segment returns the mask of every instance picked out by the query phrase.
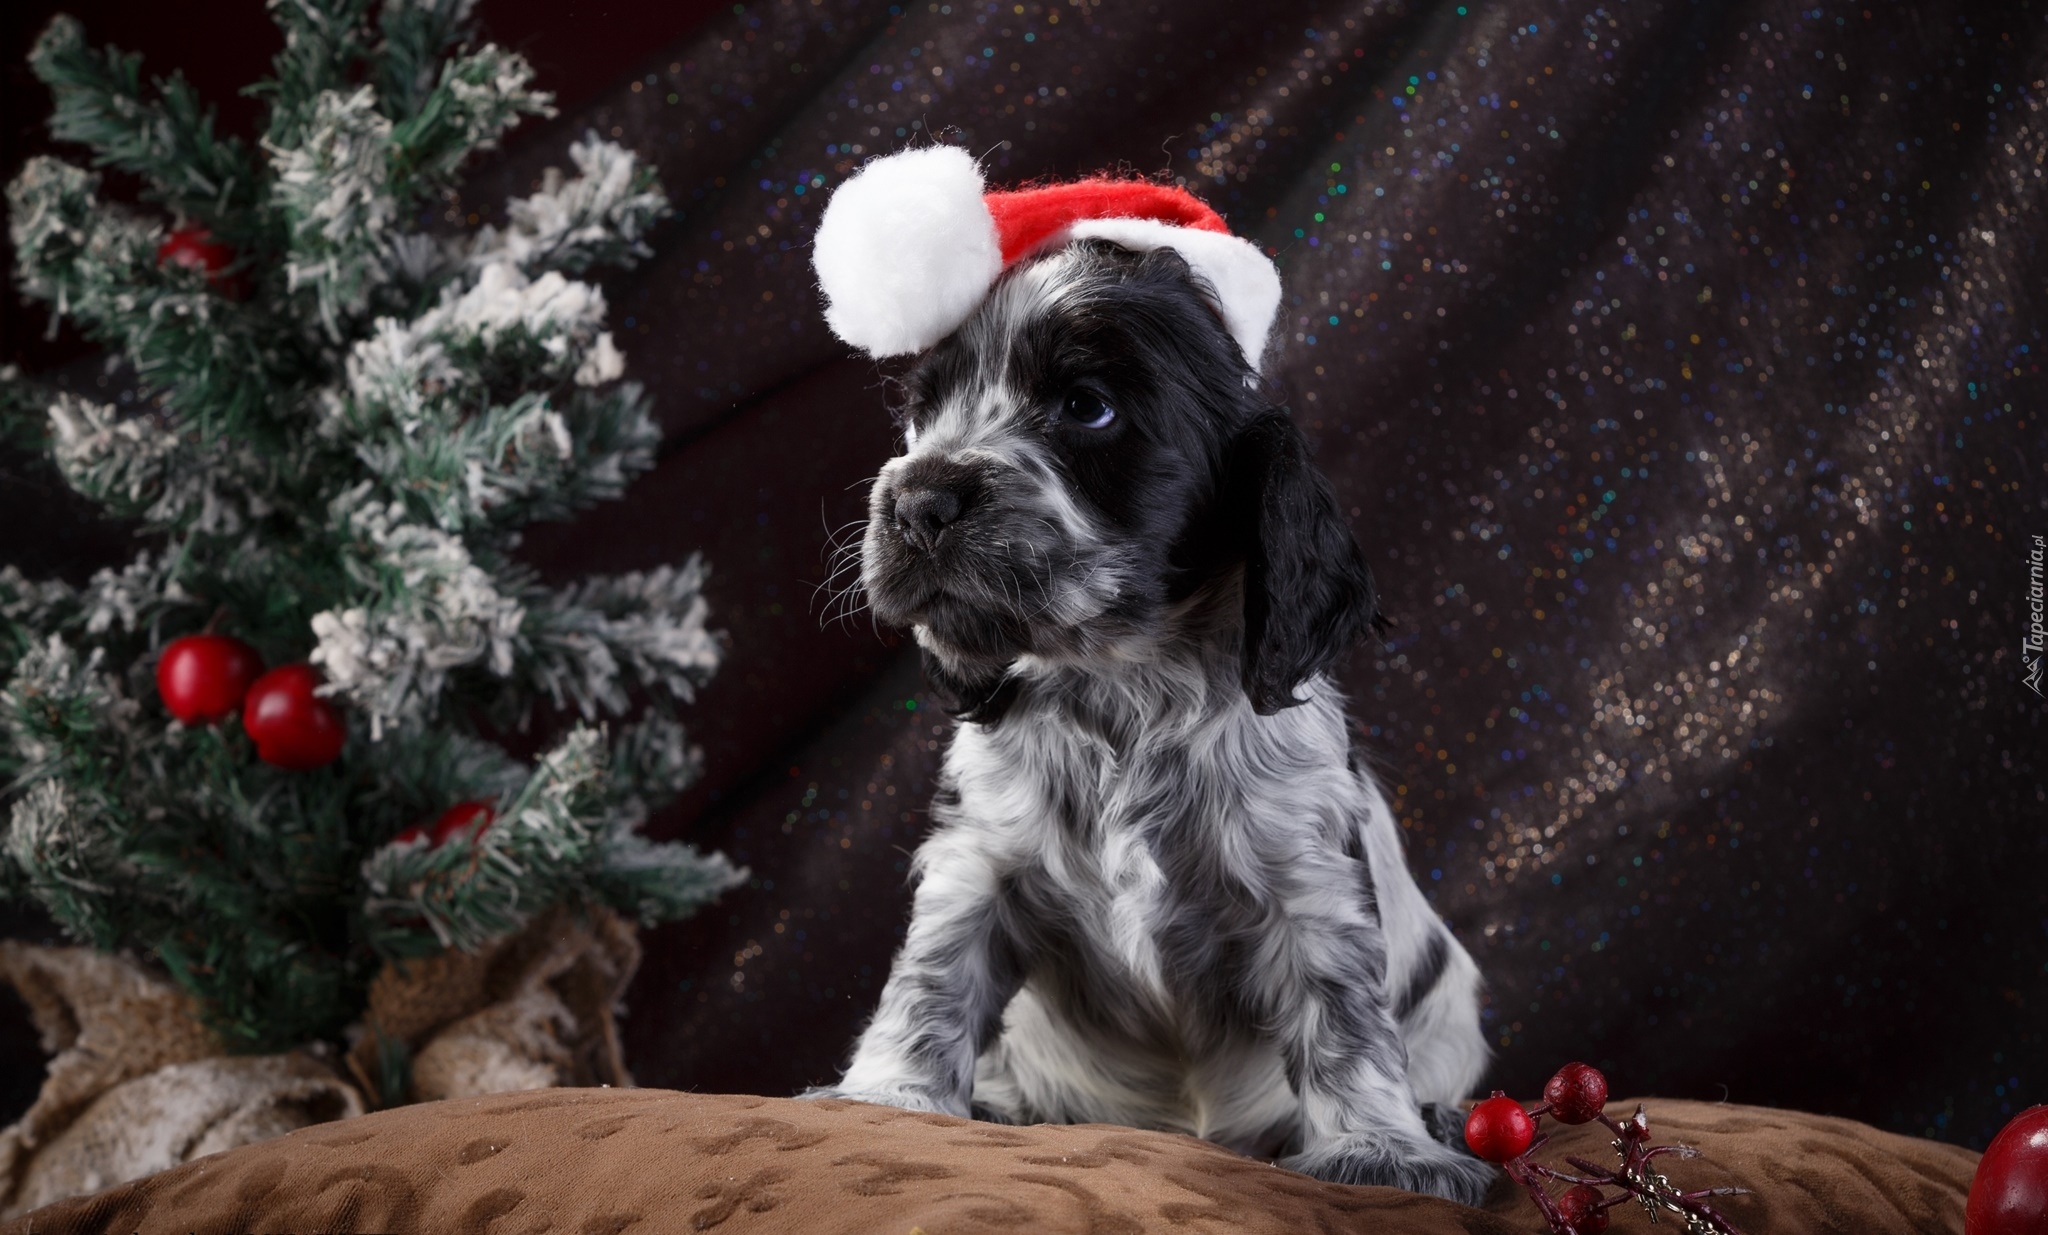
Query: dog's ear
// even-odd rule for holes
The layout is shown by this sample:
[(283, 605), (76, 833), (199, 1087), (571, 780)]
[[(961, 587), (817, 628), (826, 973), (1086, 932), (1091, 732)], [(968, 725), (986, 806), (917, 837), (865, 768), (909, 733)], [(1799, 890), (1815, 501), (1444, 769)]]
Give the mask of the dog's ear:
[(1315, 674), (1326, 671), (1361, 638), (1382, 628), (1371, 572), (1345, 520), (1329, 482), (1309, 461), (1306, 440), (1284, 412), (1263, 413), (1233, 440), (1226, 470), (1225, 502), (1244, 533), (1244, 636), (1241, 671), (1244, 688), (1256, 712), (1264, 716), (1303, 702), (1293, 691)]
[(957, 670), (948, 668), (940, 656), (921, 646), (920, 650), (929, 699), (952, 719), (992, 726), (1000, 722), (1016, 699), (1019, 683), (1009, 672), (1007, 666)]

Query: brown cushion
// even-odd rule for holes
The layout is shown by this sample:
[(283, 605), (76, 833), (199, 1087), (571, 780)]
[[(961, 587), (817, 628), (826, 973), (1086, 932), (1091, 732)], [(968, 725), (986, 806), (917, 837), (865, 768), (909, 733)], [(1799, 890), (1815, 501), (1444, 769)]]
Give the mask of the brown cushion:
[[(15, 1233), (326, 1231), (534, 1232), (719, 1231), (720, 1235), (1025, 1231), (1128, 1235), (1150, 1232), (1370, 1232), (1374, 1235), (1525, 1235), (1543, 1228), (1527, 1199), (1501, 1186), (1485, 1212), (1392, 1190), (1326, 1184), (1183, 1137), (1098, 1125), (1015, 1128), (850, 1103), (634, 1090), (558, 1089), (418, 1105), (307, 1129), (207, 1158), (89, 1197), (53, 1204), (0, 1229)], [(1709, 1159), (1673, 1164), (1670, 1174), (1690, 1187), (1741, 1181), (1757, 1191), (1726, 1206), (1747, 1233), (1958, 1231), (1976, 1155), (1960, 1148), (1883, 1133), (1850, 1121), (1760, 1108), (1649, 1100), (1657, 1139), (1697, 1144)], [(1610, 1158), (1598, 1127), (1564, 1130), (1545, 1157)], [(1617, 1210), (1613, 1231), (1673, 1231), (1632, 1210)]]

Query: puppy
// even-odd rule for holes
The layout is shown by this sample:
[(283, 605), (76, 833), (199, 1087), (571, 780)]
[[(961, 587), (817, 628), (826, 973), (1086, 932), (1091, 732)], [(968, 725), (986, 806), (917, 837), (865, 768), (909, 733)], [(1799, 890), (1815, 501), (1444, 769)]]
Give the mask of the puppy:
[(907, 378), (903, 452), (879, 472), (862, 550), (862, 584), (878, 619), (913, 630), (934, 692), (960, 722), (945, 755), (932, 832), (916, 854), (914, 915), (874, 1014), (832, 1096), (1008, 1122), (1104, 1122), (1189, 1133), (1329, 1181), (1390, 1185), (1476, 1204), (1494, 1169), (1433, 1137), (1423, 1104), (1453, 1104), (1473, 1090), (1485, 1063), (1474, 962), (1429, 908), (1405, 865), (1397, 826), (1374, 774), (1352, 754), (1342, 701), (1325, 671), (1379, 621), (1369, 569), (1297, 427), (1258, 397), (1255, 373), (1180, 254), (1078, 239), (1010, 269), (961, 328), (923, 355)]

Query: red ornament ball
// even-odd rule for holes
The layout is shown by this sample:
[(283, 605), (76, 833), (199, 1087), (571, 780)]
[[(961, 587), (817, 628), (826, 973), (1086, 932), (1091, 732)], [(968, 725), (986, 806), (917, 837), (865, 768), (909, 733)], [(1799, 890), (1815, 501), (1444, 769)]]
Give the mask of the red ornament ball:
[(175, 718), (187, 725), (211, 724), (223, 719), (243, 703), (244, 696), (263, 671), (263, 661), (253, 648), (238, 639), (214, 634), (200, 634), (178, 638), (167, 646), (156, 667), (156, 681), (162, 702)]
[(1569, 1189), (1556, 1200), (1558, 1211), (1570, 1225), (1575, 1235), (1599, 1235), (1609, 1227), (1609, 1213), (1601, 1206), (1604, 1199), (1599, 1190), (1589, 1185), (1580, 1184)]
[(496, 821), (495, 806), (485, 801), (471, 800), (458, 803), (445, 811), (429, 825), (417, 825), (406, 828), (394, 837), (392, 844), (408, 845), (425, 839), (432, 848), (438, 848), (452, 840), (475, 841)]
[(157, 266), (173, 265), (201, 271), (215, 289), (231, 295), (239, 295), (242, 289), (240, 278), (225, 273), (235, 260), (234, 250), (214, 240), (206, 227), (186, 226), (173, 229), (159, 246), (156, 255)]
[(256, 744), (259, 758), (272, 765), (293, 770), (309, 770), (329, 764), (340, 755), (346, 740), (346, 728), (338, 711), (314, 693), (322, 679), (309, 664), (299, 663), (276, 668), (258, 678), (248, 691), (243, 710), (243, 727)]
[(1489, 1162), (1503, 1163), (1520, 1156), (1529, 1149), (1535, 1134), (1535, 1124), (1519, 1103), (1496, 1090), (1493, 1096), (1478, 1103), (1469, 1114), (1464, 1131), (1467, 1144), (1476, 1155)]
[(479, 801), (465, 801), (451, 807), (440, 815), (432, 825), (429, 834), (431, 845), (437, 848), (455, 839), (472, 841), (482, 836), (495, 820), (495, 809), (490, 803)]
[(1608, 1096), (1608, 1085), (1605, 1077), (1599, 1070), (1581, 1062), (1572, 1062), (1564, 1066), (1546, 1083), (1544, 1095), (1553, 1116), (1566, 1125), (1578, 1125), (1590, 1122), (1601, 1115)]
[(1966, 1235), (2048, 1235), (2048, 1105), (2036, 1105), (2015, 1116), (1986, 1148), (1975, 1173), (1965, 1207)]

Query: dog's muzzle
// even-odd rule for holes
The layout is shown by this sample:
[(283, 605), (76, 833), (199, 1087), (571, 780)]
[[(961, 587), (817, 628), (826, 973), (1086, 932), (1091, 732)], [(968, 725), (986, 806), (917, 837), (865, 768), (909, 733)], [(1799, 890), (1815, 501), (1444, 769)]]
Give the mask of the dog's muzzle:
[(1044, 611), (1051, 563), (1059, 554), (1044, 523), (1015, 509), (1011, 487), (995, 464), (932, 456), (906, 461), (875, 496), (864, 576), (877, 615), (898, 625), (922, 625), (958, 655), (1003, 660), (1031, 647), (1032, 615)]
[(949, 482), (942, 478), (921, 481), (907, 486), (899, 483), (893, 495), (893, 519), (898, 532), (907, 546), (915, 552), (928, 555), (936, 550), (946, 531), (967, 513), (974, 494), (964, 477), (955, 477)]

